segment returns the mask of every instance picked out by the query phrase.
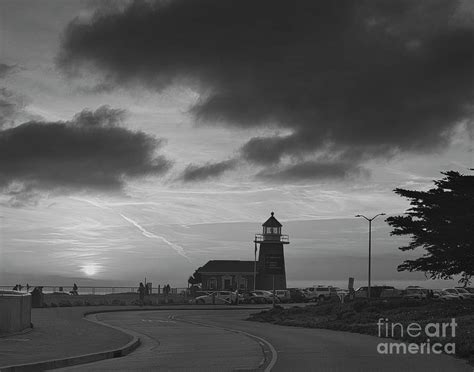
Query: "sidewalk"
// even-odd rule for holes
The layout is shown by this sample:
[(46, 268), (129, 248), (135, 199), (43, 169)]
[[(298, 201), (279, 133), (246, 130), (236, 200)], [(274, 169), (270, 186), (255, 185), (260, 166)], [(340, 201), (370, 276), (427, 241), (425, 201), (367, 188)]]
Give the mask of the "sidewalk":
[[(132, 337), (120, 331), (91, 322), (82, 318), (84, 313), (93, 308), (79, 307), (70, 307), (68, 308), (50, 308), (32, 309), (32, 321), (34, 328), (28, 333), (0, 338), (0, 367), (5, 366), (23, 364), (56, 359), (60, 359), (119, 348), (131, 341)], [(112, 307), (93, 307), (94, 310), (105, 310)]]
[[(226, 308), (230, 310), (235, 307), (211, 306), (192, 306), (188, 305), (180, 306), (169, 306), (142, 307), (134, 306), (104, 306), (48, 308), (32, 309), (32, 320), (34, 327), (30, 332), (6, 337), (0, 337), (0, 371), (2, 367), (76, 357), (81, 355), (97, 353), (121, 348), (131, 341), (133, 337), (118, 330), (89, 321), (83, 318), (84, 313), (89, 312), (118, 311), (131, 311), (161, 310), (172, 309), (177, 310), (181, 309), (185, 310), (198, 309), (203, 310), (222, 309)], [(242, 309), (244, 306), (234, 308)]]

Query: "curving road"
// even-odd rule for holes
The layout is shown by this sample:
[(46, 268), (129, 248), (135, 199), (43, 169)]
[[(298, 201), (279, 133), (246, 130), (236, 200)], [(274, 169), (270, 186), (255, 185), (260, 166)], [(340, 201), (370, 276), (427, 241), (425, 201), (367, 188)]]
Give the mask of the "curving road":
[(473, 371), (466, 362), (446, 355), (379, 355), (376, 350), (379, 338), (351, 333), (317, 329), (297, 328), (245, 321), (250, 310), (165, 310), (161, 311), (142, 311), (99, 314), (97, 319), (108, 324), (121, 327), (139, 336), (143, 344), (133, 353), (125, 357), (62, 369), (66, 371), (141, 370), (168, 371), (247, 371), (251, 370), (296, 371)]

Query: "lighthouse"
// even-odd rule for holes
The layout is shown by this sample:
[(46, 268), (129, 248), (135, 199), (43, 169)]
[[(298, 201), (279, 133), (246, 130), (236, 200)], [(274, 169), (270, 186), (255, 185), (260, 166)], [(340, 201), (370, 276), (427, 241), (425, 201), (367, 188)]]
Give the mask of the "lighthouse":
[(256, 288), (263, 290), (282, 289), (286, 289), (286, 276), (284, 254), (284, 245), (289, 243), (289, 236), (282, 234), (282, 225), (274, 216), (274, 212), (271, 212), (270, 218), (262, 224), (263, 229), (262, 234), (256, 234), (254, 241), (256, 251), (259, 244), (258, 260), (256, 263)]

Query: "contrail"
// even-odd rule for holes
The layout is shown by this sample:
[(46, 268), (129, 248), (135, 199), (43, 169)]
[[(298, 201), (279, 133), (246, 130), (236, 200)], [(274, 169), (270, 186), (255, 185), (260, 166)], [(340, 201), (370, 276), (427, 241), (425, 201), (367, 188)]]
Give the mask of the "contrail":
[[(187, 259), (190, 263), (192, 261), (186, 254), (184, 248), (177, 244), (171, 242), (164, 237), (156, 235), (148, 231), (140, 225), (135, 221), (128, 217), (122, 214), (118, 213), (122, 218), (133, 225), (141, 231), (144, 236), (149, 238), (156, 239), (163, 241), (164, 243), (168, 245), (180, 255)], [(102, 205), (98, 202), (82, 198), (74, 197), (69, 197), (72, 199), (87, 203), (92, 205), (101, 209), (106, 209), (111, 210), (115, 212), (112, 208)]]
[(186, 254), (184, 249), (180, 246), (167, 240), (167, 239), (161, 236), (156, 235), (148, 231), (140, 225), (135, 221), (128, 217), (122, 214), (118, 214), (128, 222), (132, 224), (136, 227), (141, 231), (143, 235), (149, 238), (152, 238), (161, 240), (172, 248), (180, 255), (184, 257), (189, 261), (190, 261), (189, 257)]

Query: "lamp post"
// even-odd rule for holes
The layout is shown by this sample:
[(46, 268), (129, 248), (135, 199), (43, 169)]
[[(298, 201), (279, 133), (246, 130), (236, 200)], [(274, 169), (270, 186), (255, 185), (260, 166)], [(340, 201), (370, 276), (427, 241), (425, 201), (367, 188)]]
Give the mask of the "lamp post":
[(369, 222), (369, 235), (368, 242), (369, 250), (368, 271), (368, 292), (367, 296), (369, 301), (371, 298), (371, 224), (372, 222), (376, 217), (385, 215), (385, 213), (380, 213), (371, 218), (367, 218), (366, 216), (358, 214), (354, 217), (361, 217), (365, 219)]

